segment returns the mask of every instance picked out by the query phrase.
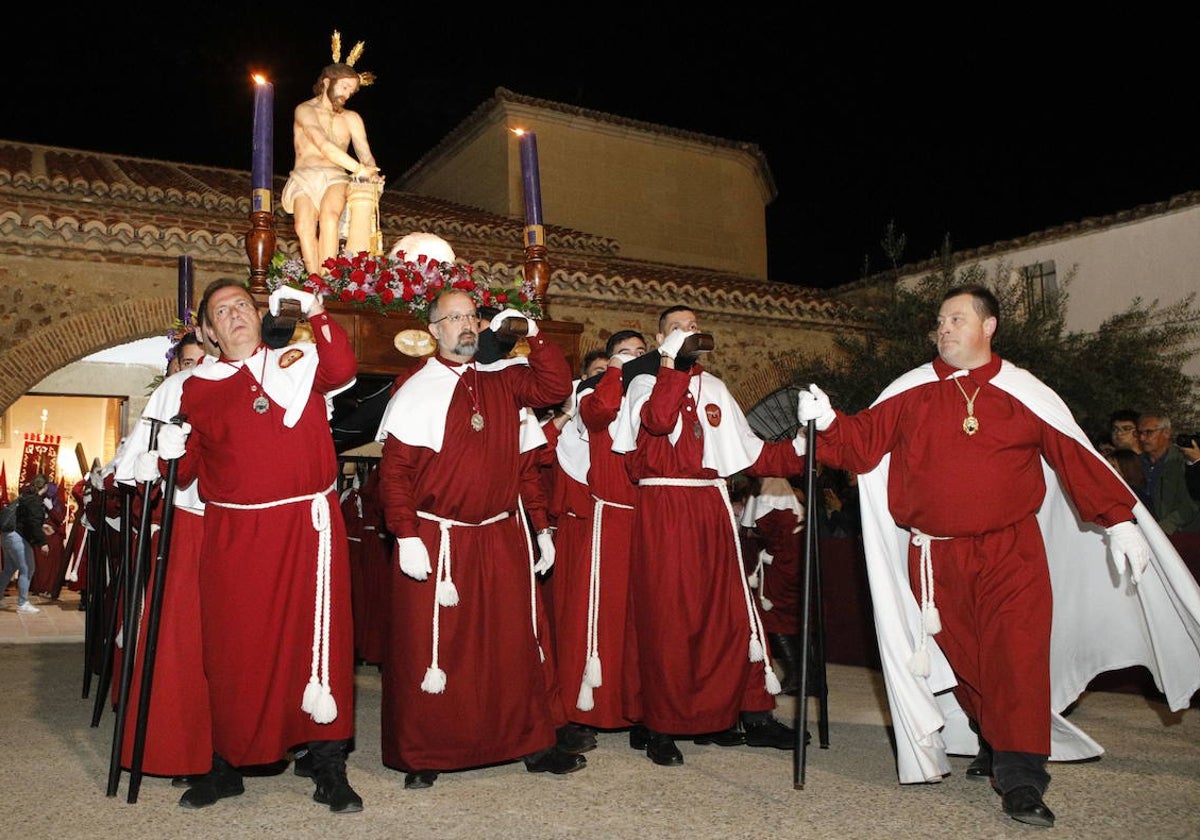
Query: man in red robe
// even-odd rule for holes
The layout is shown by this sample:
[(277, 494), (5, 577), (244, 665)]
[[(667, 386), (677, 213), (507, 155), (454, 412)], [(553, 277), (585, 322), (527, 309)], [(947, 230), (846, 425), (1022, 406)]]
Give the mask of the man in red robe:
[(634, 570), (630, 585), (641, 678), (640, 708), (644, 726), (631, 730), (630, 747), (646, 750), (649, 759), (665, 767), (684, 763), (673, 736), (694, 735), (697, 743), (793, 748), (795, 733), (774, 718), (775, 696), (780, 687), (769, 661), (763, 625), (746, 581), (734, 515), (725, 480), (739, 471), (755, 475), (790, 476), (803, 471), (803, 438), (768, 444), (752, 432), (740, 407), (721, 380), (706, 372), (684, 348), (687, 338), (700, 330), (694, 310), (676, 305), (661, 313), (657, 338), (662, 361), (656, 374), (641, 373), (631, 380), (618, 420), (613, 449), (624, 454), (629, 475), (638, 483), (631, 565)]
[(353, 641), (346, 535), (337, 497), (337, 462), (329, 426), (328, 398), (353, 382), (357, 364), (349, 338), (312, 295), (283, 287), (271, 296), (272, 309), (283, 296), (298, 299), (311, 325), (314, 341), (272, 349), (263, 344), (261, 318), (247, 289), (236, 280), (218, 280), (208, 286), (200, 305), (205, 333), (220, 347), (220, 360), (198, 367), (183, 385), (181, 411), (188, 423), (161, 427), (157, 453), (165, 460), (179, 458), (178, 482), (185, 485), (197, 477), (205, 506), (200, 597), (205, 669), (209, 681), (214, 753), (212, 770), (184, 793), (180, 805), (197, 809), (244, 791), (238, 767), (276, 762), (292, 749), (307, 744), (316, 789), (312, 797), (336, 813), (360, 812), (363, 802), (346, 780), (345, 751), (354, 732)]
[[(538, 604), (532, 543), (518, 502), (529, 461), (519, 442), (523, 408), (558, 405), (568, 396), (572, 373), (560, 349), (537, 334), (537, 323), (529, 322), (529, 364), (477, 365), (478, 329), (476, 302), (461, 290), (443, 293), (432, 308), (429, 328), (439, 350), (398, 386), (381, 422), (380, 497), (389, 531), (396, 536), (400, 572), (392, 578), (389, 641), (382, 669), (382, 751), (384, 764), (404, 771), (406, 789), (431, 787), (440, 772), (522, 759), (530, 772), (570, 773), (583, 767), (587, 760), (556, 747), (556, 716), (544, 658), (552, 654), (537, 637), (542, 620)], [(494, 324), (521, 314), (508, 309), (495, 317)], [(550, 541), (549, 533), (538, 535), (538, 543)]]
[[(990, 349), (999, 321), (999, 304), (989, 289), (967, 285), (947, 291), (937, 317), (937, 358), (893, 384), (871, 408), (850, 417), (834, 412), (818, 387), (801, 393), (799, 418), (820, 430), (818, 457), (828, 465), (867, 474), (883, 462), (886, 495), (863, 513), (865, 531), (885, 517), (907, 532), (907, 579), (920, 618), (906, 668), (888, 668), (886, 662), (905, 634), (891, 625), (886, 612), (892, 604), (874, 570), (871, 577), (879, 639), (897, 725), (901, 781), (929, 781), (948, 771), (943, 756), (927, 755), (942, 738), (934, 726), (908, 723), (925, 712), (920, 692), (949, 688), (979, 739), (979, 751), (967, 774), (992, 779), (1008, 816), (1025, 823), (1051, 827), (1056, 818), (1043, 801), (1052, 736), (1070, 725), (1052, 713), (1051, 632), (1071, 632), (1068, 601), (1078, 600), (1086, 575), (1108, 575), (1100, 557), (1072, 564), (1073, 597), (1052, 593), (1052, 574), (1038, 513), (1047, 494), (1047, 477), (1056, 475), (1083, 521), (1106, 528), (1119, 572), (1127, 565), (1136, 584), (1151, 559), (1151, 549), (1134, 520), (1135, 497), (1092, 448), (1055, 395), (1028, 374), (1005, 363)], [(863, 535), (869, 559), (884, 552), (875, 530)], [(943, 653), (953, 678), (939, 682), (935, 657)], [(906, 678), (929, 679), (929, 686), (906, 687)], [(1067, 659), (1088, 660), (1082, 644)], [(1122, 648), (1121, 638), (1103, 644), (1113, 650)], [(947, 716), (947, 741), (954, 736)], [(1089, 607), (1104, 612), (1097, 599)], [(1115, 608), (1108, 620), (1120, 622)]]
[(562, 519), (556, 541), (558, 548), (555, 572), (555, 645), (567, 717), (575, 723), (602, 729), (624, 729), (640, 720), (636, 709), (626, 704), (626, 697), (637, 697), (636, 644), (629, 638), (628, 584), (630, 572), (629, 547), (636, 489), (625, 469), (623, 456), (613, 452), (610, 427), (616, 419), (624, 395), (621, 371), (624, 361), (644, 355), (647, 349), (641, 333), (622, 329), (609, 338), (603, 355), (608, 367), (585, 378), (579, 387), (575, 415), (563, 428), (558, 447), (559, 462), (571, 487), (580, 488), (587, 514), (574, 517), (586, 531), (571, 549), (564, 548)]

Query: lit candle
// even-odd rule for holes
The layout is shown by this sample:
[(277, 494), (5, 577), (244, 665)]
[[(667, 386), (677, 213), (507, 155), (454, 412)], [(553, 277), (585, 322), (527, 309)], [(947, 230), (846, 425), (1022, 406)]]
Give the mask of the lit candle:
[(273, 85), (260, 75), (253, 76), (255, 82), (252, 157), (252, 211), (272, 212), (273, 146)]
[(544, 236), (542, 230), (542, 212), (540, 190), (540, 180), (536, 133), (518, 129), (514, 132), (518, 135), (524, 198), (526, 233), (526, 245), (544, 244)]
[(178, 259), (178, 317), (181, 323), (188, 324), (187, 314), (192, 305), (193, 295), (193, 257), (186, 255), (180, 255)]

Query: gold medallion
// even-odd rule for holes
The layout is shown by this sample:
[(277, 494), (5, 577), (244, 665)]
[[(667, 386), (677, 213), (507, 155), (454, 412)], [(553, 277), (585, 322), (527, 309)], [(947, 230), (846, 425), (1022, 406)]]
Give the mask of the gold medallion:
[(261, 415), (267, 413), (269, 406), (269, 401), (265, 396), (259, 395), (253, 402), (252, 406), (255, 412)]
[(968, 416), (963, 420), (962, 427), (964, 432), (969, 436), (973, 436), (979, 431), (980, 425), (976, 417), (972, 416)]
[(483, 430), (485, 424), (483, 416), (477, 411), (470, 417), (470, 424), (473, 430), (477, 432)]

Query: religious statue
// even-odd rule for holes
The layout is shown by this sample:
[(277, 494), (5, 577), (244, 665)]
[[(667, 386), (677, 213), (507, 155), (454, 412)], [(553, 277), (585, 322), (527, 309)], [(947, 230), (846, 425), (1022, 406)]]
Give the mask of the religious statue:
[[(376, 197), (382, 188), (383, 179), (370, 149), (361, 115), (345, 108), (346, 101), (361, 88), (374, 82), (374, 74), (355, 70), (354, 65), (362, 53), (364, 42), (359, 41), (341, 63), (340, 33), (334, 31), (332, 42), (332, 62), (322, 70), (313, 88), (315, 96), (295, 107), (293, 124), (295, 161), (281, 195), (281, 202), (285, 212), (292, 213), (305, 269), (312, 274), (320, 274), (325, 260), (338, 254), (341, 235), (341, 222), (350, 184), (368, 184)], [(346, 150), (353, 144), (354, 157)]]

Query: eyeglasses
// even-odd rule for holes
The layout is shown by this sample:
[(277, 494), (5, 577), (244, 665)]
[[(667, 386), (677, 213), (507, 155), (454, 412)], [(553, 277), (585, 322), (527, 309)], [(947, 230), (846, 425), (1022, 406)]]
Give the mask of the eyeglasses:
[(478, 312), (470, 313), (454, 313), (432, 321), (431, 323), (440, 323), (445, 321), (449, 321), (453, 325), (457, 326), (465, 322), (474, 322), (478, 320)]
[(1157, 428), (1145, 429), (1140, 429), (1136, 431), (1136, 435), (1142, 437), (1151, 435), (1162, 431), (1162, 427), (1155, 427)]

